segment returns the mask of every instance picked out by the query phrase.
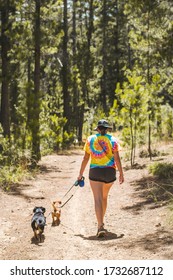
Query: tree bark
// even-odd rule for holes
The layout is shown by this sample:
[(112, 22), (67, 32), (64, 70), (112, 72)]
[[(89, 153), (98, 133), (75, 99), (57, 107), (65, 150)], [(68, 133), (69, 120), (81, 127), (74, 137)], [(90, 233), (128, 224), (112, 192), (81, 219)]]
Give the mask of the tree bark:
[(67, 121), (64, 127), (64, 131), (70, 132), (70, 109), (71, 111), (70, 105), (70, 101), (68, 87), (68, 52), (67, 48), (68, 44), (68, 30), (67, 11), (67, 0), (64, 0), (64, 4), (63, 21), (63, 28), (64, 32), (63, 43), (63, 61), (62, 74), (63, 92), (63, 117), (66, 118)]
[(33, 104), (32, 125), (31, 129), (32, 133), (32, 159), (37, 162), (39, 161), (41, 157), (40, 148), (40, 137), (39, 133), (40, 127), (39, 119), (40, 111), (40, 31), (40, 9), (41, 3), (40, 5), (40, 0), (35, 0), (35, 30), (34, 34), (35, 44), (35, 58), (34, 79), (34, 85)]
[[(150, 2), (149, 0), (148, 10), (148, 14), (147, 31), (148, 32), (147, 39), (148, 46), (147, 59), (147, 80), (149, 86), (151, 84), (150, 73), (150, 33), (149, 35), (150, 29)], [(150, 159), (151, 161), (152, 157), (151, 142), (152, 129), (151, 126), (151, 110), (152, 110), (150, 98), (152, 97), (150, 96), (149, 95), (148, 109), (148, 151)], [(148, 94), (151, 95), (150, 93)]]
[(103, 3), (103, 39), (102, 52), (103, 56), (102, 59), (103, 71), (103, 75), (101, 81), (101, 95), (103, 107), (105, 114), (107, 111), (106, 93), (106, 61), (107, 52), (106, 47), (106, 31), (107, 13), (107, 0), (104, 0)]
[(10, 111), (9, 92), (9, 62), (8, 53), (10, 48), (8, 35), (7, 37), (6, 32), (8, 30), (9, 22), (9, 4), (7, 0), (1, 7), (1, 50), (2, 70), (2, 81), (1, 102), (1, 109), (0, 120), (2, 125), (3, 131), (4, 136), (10, 138)]

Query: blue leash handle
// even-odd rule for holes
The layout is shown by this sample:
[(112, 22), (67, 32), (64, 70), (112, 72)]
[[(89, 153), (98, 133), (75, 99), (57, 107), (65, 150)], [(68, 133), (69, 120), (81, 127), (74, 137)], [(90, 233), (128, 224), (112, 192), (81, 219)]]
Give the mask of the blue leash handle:
[[(86, 179), (82, 176), (83, 177), (79, 180), (75, 181), (75, 182), (72, 186), (63, 197), (64, 198), (70, 191), (74, 186), (77, 186), (84, 187), (84, 179)], [(75, 195), (73, 194), (58, 208), (61, 208), (66, 205), (66, 203)]]
[(76, 181), (74, 184), (76, 186), (80, 185), (78, 186), (83, 187), (84, 187), (84, 181), (85, 177), (84, 179), (83, 175), (81, 179)]

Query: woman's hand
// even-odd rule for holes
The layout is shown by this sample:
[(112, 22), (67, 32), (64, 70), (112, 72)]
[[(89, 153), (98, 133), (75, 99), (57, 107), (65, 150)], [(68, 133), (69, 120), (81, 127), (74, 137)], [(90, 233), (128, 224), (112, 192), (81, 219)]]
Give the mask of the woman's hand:
[(119, 182), (121, 185), (124, 181), (124, 177), (122, 173), (119, 175)]
[(118, 169), (119, 173), (119, 182), (121, 185), (124, 181), (123, 169), (122, 168), (121, 162), (118, 151), (114, 152), (114, 159)]
[(83, 176), (83, 175), (78, 174), (80, 175), (77, 177), (77, 180), (81, 180)]

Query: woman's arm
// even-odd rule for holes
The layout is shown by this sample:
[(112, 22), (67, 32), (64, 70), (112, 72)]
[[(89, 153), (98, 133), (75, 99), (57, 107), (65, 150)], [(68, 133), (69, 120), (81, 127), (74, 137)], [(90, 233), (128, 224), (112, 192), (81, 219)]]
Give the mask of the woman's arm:
[(124, 178), (123, 171), (120, 158), (119, 156), (119, 152), (117, 151), (115, 152), (114, 153), (114, 159), (116, 163), (117, 169), (118, 167), (119, 175), (119, 181), (121, 185), (124, 181)]
[(86, 152), (85, 152), (81, 165), (79, 174), (78, 179), (79, 180), (82, 178), (84, 171), (89, 160), (90, 156), (90, 154), (89, 154)]

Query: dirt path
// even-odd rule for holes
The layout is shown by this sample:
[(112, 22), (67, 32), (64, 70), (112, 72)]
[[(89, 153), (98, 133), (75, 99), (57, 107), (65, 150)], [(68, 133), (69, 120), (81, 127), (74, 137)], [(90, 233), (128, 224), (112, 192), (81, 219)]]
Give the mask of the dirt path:
[[(94, 213), (93, 200), (87, 177), (88, 168), (85, 173), (85, 187), (77, 190), (73, 198), (62, 208), (61, 221), (59, 226), (53, 227), (50, 213), (51, 209), (51, 201), (62, 198), (75, 181), (82, 158), (83, 152), (81, 151), (68, 155), (55, 155), (44, 157), (40, 163), (42, 172), (34, 179), (25, 181), (8, 194), (0, 191), (0, 215), (1, 219), (0, 238), (0, 259), (17, 260), (29, 259), (41, 260), (45, 259), (74, 260), (82, 260), (95, 259), (99, 260), (110, 259), (124, 260), (143, 259), (173, 259), (173, 231), (169, 223), (169, 216), (167, 206), (163, 206), (156, 204), (143, 195), (143, 189), (137, 184), (134, 185), (134, 181), (140, 180), (142, 177), (147, 175), (146, 169), (137, 169), (125, 171), (125, 182), (122, 187), (116, 181), (110, 193), (109, 201), (105, 223), (108, 233), (107, 238), (99, 240), (95, 237), (96, 231), (96, 221)], [(38, 244), (33, 241), (33, 234), (30, 224), (33, 207), (43, 205), (46, 209), (47, 223), (44, 242)]]

